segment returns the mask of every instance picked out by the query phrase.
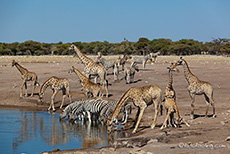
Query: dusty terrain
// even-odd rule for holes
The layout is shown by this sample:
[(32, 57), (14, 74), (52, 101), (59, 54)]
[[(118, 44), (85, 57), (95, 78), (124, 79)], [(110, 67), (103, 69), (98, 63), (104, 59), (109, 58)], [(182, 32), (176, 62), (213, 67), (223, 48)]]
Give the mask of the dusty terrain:
[[(154, 109), (152, 105), (146, 109), (143, 116), (137, 133), (125, 139), (120, 139), (114, 142), (111, 146), (99, 149), (68, 150), (55, 152), (58, 153), (132, 153), (220, 153), (229, 153), (230, 149), (230, 136), (230, 97), (229, 93), (230, 85), (229, 78), (230, 80), (230, 58), (213, 56), (185, 56), (184, 58), (188, 63), (192, 72), (201, 80), (210, 82), (213, 86), (214, 90), (214, 96), (217, 118), (211, 118), (212, 110), (210, 106), (209, 113), (210, 117), (204, 118), (206, 106), (204, 96), (196, 96), (195, 105), (195, 110), (196, 118), (190, 121), (190, 98), (187, 89), (187, 83), (184, 77), (183, 66), (178, 66), (181, 72), (173, 74), (174, 80), (174, 88), (177, 94), (177, 103), (181, 114), (191, 126), (190, 128), (183, 124), (181, 128), (167, 128), (162, 131), (159, 131), (165, 117), (165, 113), (157, 118), (157, 127), (153, 130), (149, 129), (153, 121)], [(20, 73), (16, 68), (11, 66), (13, 58), (30, 71), (36, 72), (38, 76), (38, 80), (41, 85), (51, 76), (64, 77), (69, 78), (71, 85), (71, 92), (73, 101), (79, 100), (85, 97), (80, 89), (81, 87), (75, 74), (68, 74), (68, 69), (74, 66), (83, 72), (83, 65), (79, 62), (78, 58), (68, 57), (6, 57), (0, 57), (0, 76), (1, 80), (0, 95), (1, 100), (0, 103), (1, 108), (6, 107), (17, 107), (15, 108), (26, 107), (35, 110), (47, 110), (50, 100), (51, 90), (47, 89), (45, 96), (45, 104), (38, 103), (38, 89), (35, 90), (35, 96), (19, 98), (19, 92), (22, 82)], [(109, 83), (109, 91), (110, 97), (103, 99), (113, 100), (117, 100), (121, 97), (123, 93), (131, 87), (153, 84), (157, 84), (163, 92), (168, 82), (168, 71), (166, 68), (172, 62), (177, 61), (180, 57), (172, 56), (159, 56), (155, 65), (148, 63), (145, 70), (142, 69), (142, 65), (139, 65), (140, 71), (135, 74), (135, 83), (129, 84), (125, 84), (125, 79), (118, 82), (113, 82), (113, 75), (107, 76)], [(135, 106), (129, 120), (124, 130), (131, 133), (130, 127), (133, 123), (136, 111)], [(55, 100), (55, 107), (58, 108), (62, 99), (60, 91)], [(28, 93), (31, 94), (31, 82), (28, 86)], [(123, 78), (123, 72), (120, 72), (119, 78)], [(65, 103), (66, 105), (70, 102), (66, 97)], [(61, 112), (59, 109), (57, 112)]]

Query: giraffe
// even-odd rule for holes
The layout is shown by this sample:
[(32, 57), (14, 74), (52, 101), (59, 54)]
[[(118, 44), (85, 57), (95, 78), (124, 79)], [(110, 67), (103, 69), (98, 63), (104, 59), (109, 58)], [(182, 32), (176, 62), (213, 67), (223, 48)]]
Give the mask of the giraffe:
[(53, 111), (55, 111), (54, 104), (54, 99), (57, 93), (61, 90), (62, 90), (63, 95), (62, 102), (60, 108), (61, 109), (64, 103), (64, 98), (65, 100), (66, 94), (69, 98), (71, 104), (72, 99), (71, 101), (70, 88), (70, 84), (68, 79), (66, 78), (60, 78), (54, 76), (50, 77), (48, 80), (47, 79), (41, 87), (39, 95), (40, 101), (43, 102), (43, 99), (44, 93), (47, 87), (50, 86), (51, 90), (52, 88), (53, 94), (51, 97), (51, 102), (49, 107), (48, 110), (50, 110), (52, 106)]
[(12, 67), (14, 66), (18, 69), (22, 76), (21, 75), (21, 80), (22, 78), (23, 82), (20, 89), (20, 97), (22, 97), (22, 90), (24, 85), (25, 87), (25, 94), (26, 98), (28, 96), (27, 87), (27, 81), (32, 81), (33, 83), (33, 87), (31, 95), (32, 98), (35, 88), (36, 85), (39, 89), (40, 85), (37, 80), (38, 80), (38, 78), (35, 72), (31, 72), (27, 70), (27, 69), (23, 67), (14, 60), (12, 62)]
[(72, 65), (72, 70), (71, 68), (69, 72), (72, 73), (70, 72), (75, 72), (75, 74), (79, 77), (80, 81), (81, 82), (86, 96), (89, 98), (88, 92), (89, 94), (89, 92), (93, 94), (93, 97), (97, 97), (99, 95), (100, 98), (101, 94), (101, 89), (100, 85), (97, 84), (93, 82), (88, 78), (84, 75), (77, 69), (73, 66)]
[[(167, 127), (167, 122), (169, 119), (169, 115), (171, 120), (171, 125), (175, 127), (177, 127), (178, 124), (178, 127), (180, 127), (180, 121), (182, 121), (189, 127), (191, 126), (184, 120), (182, 116), (180, 116), (178, 107), (175, 99), (173, 98), (167, 98), (165, 101), (164, 105), (167, 112), (167, 114), (164, 122), (161, 128), (160, 128), (161, 130), (166, 127)], [(178, 113), (177, 114), (177, 126), (175, 123), (174, 118), (174, 112)]]
[[(172, 71), (179, 72), (179, 71), (175, 65), (174, 63), (170, 63), (172, 64), (166, 69), (169, 69), (169, 82), (167, 86), (166, 87), (164, 94), (164, 106), (166, 110), (167, 115), (166, 116), (165, 120), (161, 128), (161, 130), (167, 126), (167, 123), (170, 115), (171, 124), (172, 126), (177, 127), (178, 124), (178, 128), (180, 125), (180, 118), (188, 127), (190, 126), (183, 118), (179, 113), (179, 109), (176, 102), (176, 93), (174, 89), (172, 83), (173, 85), (173, 80)], [(175, 124), (174, 118), (174, 114), (175, 112), (177, 113), (177, 125)]]
[(143, 114), (146, 107), (154, 103), (155, 107), (155, 114), (153, 122), (151, 126), (152, 130), (155, 127), (158, 113), (159, 111), (159, 107), (161, 103), (162, 92), (160, 88), (156, 85), (152, 84), (153, 85), (149, 85), (141, 87), (132, 87), (125, 92), (118, 102), (110, 118), (107, 123), (107, 132), (109, 133), (111, 132), (112, 124), (113, 120), (118, 116), (122, 108), (128, 100), (132, 101), (135, 106), (138, 107), (138, 112), (137, 110), (136, 118), (135, 122), (133, 126), (135, 126), (134, 130), (131, 132), (135, 134), (138, 127)]
[(164, 99), (168, 98), (172, 98), (172, 99), (176, 100), (176, 93), (173, 87), (173, 80), (172, 71), (176, 72), (180, 72), (179, 71), (175, 65), (174, 63), (170, 63), (172, 64), (168, 67), (166, 68), (169, 69), (169, 81), (166, 87), (164, 94)]
[(206, 110), (205, 117), (207, 117), (208, 112), (210, 103), (213, 108), (213, 117), (216, 117), (215, 112), (215, 104), (213, 98), (213, 89), (212, 85), (208, 82), (202, 81), (197, 78), (191, 71), (188, 65), (187, 61), (185, 61), (181, 56), (180, 59), (176, 64), (177, 65), (183, 65), (185, 78), (187, 80), (188, 84), (188, 90), (191, 100), (191, 119), (194, 119), (194, 109), (195, 95), (200, 95), (204, 94), (206, 102)]
[[(97, 64), (91, 59), (83, 54), (81, 50), (77, 48), (73, 43), (69, 49), (74, 49), (77, 54), (80, 60), (81, 60), (85, 67), (84, 70), (84, 75), (85, 73), (86, 77), (89, 77), (90, 74), (97, 74), (100, 78), (101, 82), (100, 83), (103, 87), (103, 88), (106, 92), (106, 97), (108, 97), (108, 83), (107, 85), (108, 81), (106, 79), (106, 73), (107, 75), (105, 67), (99, 64)], [(95, 82), (96, 84), (97, 77), (95, 78)]]

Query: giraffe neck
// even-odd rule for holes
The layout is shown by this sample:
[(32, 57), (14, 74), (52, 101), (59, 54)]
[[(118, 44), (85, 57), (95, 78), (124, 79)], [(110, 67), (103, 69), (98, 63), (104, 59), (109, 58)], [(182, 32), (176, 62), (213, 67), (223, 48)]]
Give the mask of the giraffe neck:
[(197, 80), (197, 77), (191, 72), (189, 67), (186, 61), (184, 59), (184, 65), (183, 63), (184, 70), (184, 74), (186, 79), (189, 85), (190, 84), (193, 82), (195, 81), (193, 80)]
[(45, 83), (41, 86), (40, 90), (40, 94), (43, 94), (48, 86), (50, 86), (50, 81), (54, 78), (52, 77), (50, 78), (44, 82)]
[(88, 64), (93, 62), (93, 60), (83, 54), (82, 51), (75, 46), (74, 45), (74, 49), (80, 59), (84, 64), (84, 65), (88, 65)]
[(28, 70), (27, 69), (22, 67), (22, 66), (17, 63), (15, 65), (16, 67), (23, 76), (27, 71), (28, 73)]
[(172, 72), (173, 71), (169, 70), (169, 81), (167, 86), (166, 87), (166, 88), (171, 89), (172, 89), (172, 85), (173, 81)]
[(78, 76), (82, 83), (83, 81), (83, 83), (87, 80), (89, 79), (78, 70), (79, 69), (74, 68), (74, 71)]
[(110, 117), (111, 120), (111, 124), (113, 120), (113, 119), (117, 117), (119, 114), (122, 108), (128, 99), (130, 99), (130, 90), (131, 92), (130, 88), (121, 98), (118, 102), (112, 114), (111, 115), (111, 119)]

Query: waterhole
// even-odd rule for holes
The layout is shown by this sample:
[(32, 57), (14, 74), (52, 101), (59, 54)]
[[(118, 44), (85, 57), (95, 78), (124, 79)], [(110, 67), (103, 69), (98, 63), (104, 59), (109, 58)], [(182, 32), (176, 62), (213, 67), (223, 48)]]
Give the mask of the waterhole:
[(19, 154), (23, 153), (28, 154), (35, 154), (48, 151), (52, 151), (54, 149), (58, 149), (63, 150), (68, 149), (91, 148), (99, 148), (103, 146), (110, 144), (110, 140), (113, 140), (117, 138), (124, 137), (128, 136), (128, 134), (122, 132), (118, 132), (114, 135), (112, 139), (108, 140), (106, 126), (101, 124), (93, 123), (91, 125), (87, 124), (80, 123), (73, 123), (66, 120), (59, 120), (59, 113), (51, 113), (44, 111), (32, 111), (9, 109), (0, 109), (0, 153), (15, 154)]

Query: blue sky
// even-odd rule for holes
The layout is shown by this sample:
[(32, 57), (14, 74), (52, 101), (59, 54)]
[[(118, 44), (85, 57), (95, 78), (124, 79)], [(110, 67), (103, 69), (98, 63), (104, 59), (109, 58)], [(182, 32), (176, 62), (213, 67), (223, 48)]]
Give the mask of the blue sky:
[(112, 43), (118, 43), (123, 41), (124, 37), (130, 41), (136, 42), (141, 36), (150, 39), (167, 38), (176, 41), (182, 39), (192, 39), (205, 42), (212, 41), (213, 38), (230, 38), (230, 0), (112, 0), (37, 0), (0, 0), (0, 42), (23, 42), (27, 40), (31, 40), (49, 43), (56, 43), (60, 41), (65, 43), (79, 41), (83, 42), (102, 41), (108, 41)]

